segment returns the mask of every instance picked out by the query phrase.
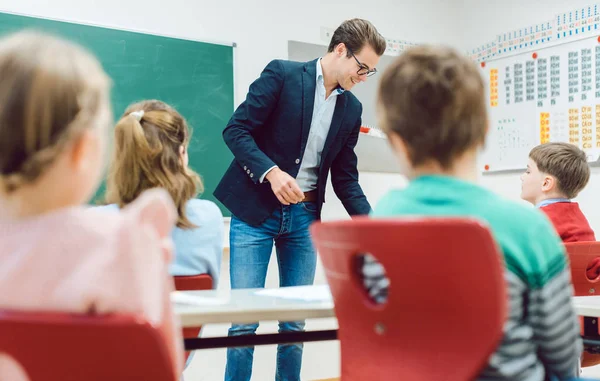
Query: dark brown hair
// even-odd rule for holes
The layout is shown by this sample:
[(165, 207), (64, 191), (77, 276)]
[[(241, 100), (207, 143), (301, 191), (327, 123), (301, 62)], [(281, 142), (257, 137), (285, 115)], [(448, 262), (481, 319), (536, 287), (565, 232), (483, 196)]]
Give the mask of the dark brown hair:
[[(115, 203), (122, 207), (132, 202), (144, 191), (151, 188), (163, 188), (169, 192), (178, 210), (177, 226), (183, 228), (192, 228), (197, 227), (186, 217), (186, 203), (204, 189), (201, 180), (196, 173), (186, 167), (181, 159), (180, 147), (187, 149), (190, 138), (190, 132), (186, 120), (173, 108), (159, 100), (147, 100), (129, 106), (115, 128), (115, 148), (108, 175), (106, 200), (109, 203)], [(132, 113), (142, 111), (143, 115), (139, 121)]]
[(572, 144), (561, 142), (553, 142), (536, 146), (530, 152), (529, 156), (536, 164), (539, 171), (550, 175), (556, 178), (558, 190), (568, 198), (575, 198), (587, 184), (590, 178), (590, 170), (585, 152)]
[(386, 41), (379, 33), (372, 23), (366, 20), (356, 18), (354, 19), (344, 21), (334, 32), (328, 48), (328, 52), (333, 52), (336, 46), (343, 42), (348, 49), (347, 56), (351, 57), (351, 52), (358, 54), (365, 45), (367, 44), (372, 47), (375, 52), (378, 56), (382, 56), (386, 49)]
[(413, 166), (417, 166), (434, 159), (444, 169), (449, 169), (453, 165), (453, 160), (477, 145), (483, 145), (487, 128), (487, 114), (483, 80), (474, 62), (447, 47), (435, 46), (419, 46), (410, 49), (400, 55), (384, 73), (381, 80), (378, 94), (382, 128), (389, 134), (397, 134), (406, 144), (410, 161)]

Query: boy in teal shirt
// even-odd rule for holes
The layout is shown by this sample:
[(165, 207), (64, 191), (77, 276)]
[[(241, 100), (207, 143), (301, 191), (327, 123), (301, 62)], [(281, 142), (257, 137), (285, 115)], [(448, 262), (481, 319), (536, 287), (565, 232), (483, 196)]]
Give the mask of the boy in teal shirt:
[[(540, 212), (506, 200), (477, 185), (477, 155), (484, 143), (488, 124), (484, 84), (475, 64), (448, 48), (421, 46), (404, 52), (385, 73), (379, 89), (380, 121), (399, 160), (403, 173), (411, 180), (407, 188), (390, 192), (379, 203), (373, 212), (373, 217), (411, 216), (461, 216), (478, 218), (487, 223), (504, 256), (509, 300), (509, 315), (504, 328), (504, 337), (479, 378), (483, 380), (522, 380), (541, 381), (549, 378), (568, 379), (576, 376), (581, 348), (578, 322), (571, 303), (572, 289), (568, 264), (562, 243), (549, 222)], [(385, 300), (388, 282), (381, 267), (373, 257), (367, 256), (363, 269), (366, 287), (377, 302)]]

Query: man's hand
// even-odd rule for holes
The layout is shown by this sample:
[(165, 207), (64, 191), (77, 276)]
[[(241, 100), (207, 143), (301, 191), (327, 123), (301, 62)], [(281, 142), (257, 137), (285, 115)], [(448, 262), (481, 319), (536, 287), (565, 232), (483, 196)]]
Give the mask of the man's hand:
[(300, 189), (295, 179), (285, 172), (276, 167), (267, 173), (266, 178), (271, 185), (272, 190), (280, 202), (284, 205), (296, 204), (304, 199), (304, 194)]

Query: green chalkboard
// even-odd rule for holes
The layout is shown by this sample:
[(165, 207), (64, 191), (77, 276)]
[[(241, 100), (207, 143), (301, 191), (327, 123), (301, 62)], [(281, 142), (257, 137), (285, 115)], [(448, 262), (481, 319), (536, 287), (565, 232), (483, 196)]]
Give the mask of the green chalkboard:
[[(211, 194), (233, 157), (224, 143), (221, 134), (234, 109), (233, 56), (233, 46), (214, 44), (86, 25), (42, 19), (4, 13), (0, 13), (0, 36), (27, 28), (65, 37), (84, 46), (96, 55), (113, 81), (112, 102), (115, 118), (119, 117), (130, 103), (145, 99), (159, 99), (175, 107), (188, 121), (193, 130), (193, 134), (189, 149), (190, 166), (202, 176), (205, 186), (205, 191), (202, 197), (216, 202)], [(104, 185), (96, 195), (96, 200), (100, 199), (104, 191)], [(231, 215), (221, 204), (217, 202), (225, 216)]]

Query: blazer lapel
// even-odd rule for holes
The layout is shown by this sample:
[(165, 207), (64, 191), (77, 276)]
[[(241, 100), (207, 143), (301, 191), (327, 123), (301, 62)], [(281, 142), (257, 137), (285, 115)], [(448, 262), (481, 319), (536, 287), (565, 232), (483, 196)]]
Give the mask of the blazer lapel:
[(324, 146), (322, 153), (322, 157), (321, 162), (323, 163), (327, 157), (330, 149), (339, 131), (344, 116), (346, 105), (346, 98), (345, 94), (339, 94), (334, 111), (330, 127)]
[(315, 98), (316, 82), (316, 66), (317, 60), (307, 62), (305, 65), (302, 78), (302, 105), (303, 111), (302, 126), (301, 155), (303, 155), (305, 147), (307, 143), (313, 112)]

